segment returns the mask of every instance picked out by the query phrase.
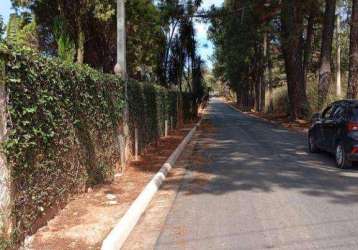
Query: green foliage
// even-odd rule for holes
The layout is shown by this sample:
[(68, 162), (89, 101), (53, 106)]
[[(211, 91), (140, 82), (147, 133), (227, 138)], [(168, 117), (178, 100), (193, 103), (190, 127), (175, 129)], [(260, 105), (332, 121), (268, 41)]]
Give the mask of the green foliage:
[[(128, 73), (133, 77), (137, 78), (138, 73), (142, 74), (147, 73), (154, 75), (159, 69), (161, 63), (160, 56), (163, 52), (165, 48), (165, 37), (161, 27), (161, 14), (155, 6), (149, 0), (134, 0), (126, 2), (127, 26), (129, 27), (127, 31), (127, 45)], [(144, 67), (147, 72), (142, 72)]]
[(183, 117), (184, 121), (189, 121), (193, 119), (196, 115), (197, 114), (195, 109), (197, 108), (197, 107), (193, 101), (192, 101), (194, 98), (193, 94), (191, 94), (187, 93), (187, 94), (182, 95), (183, 104), (182, 109), (183, 107)]
[[(266, 104), (264, 111), (267, 113), (273, 112), (274, 113), (283, 114), (287, 114), (288, 110), (289, 110), (288, 101), (287, 85), (282, 85), (284, 86), (277, 86), (277, 87), (273, 89), (272, 96), (272, 107), (270, 107), (269, 97), (269, 93), (267, 91), (266, 96), (266, 100), (265, 104)], [(272, 108), (272, 110), (269, 109)]]
[[(241, 105), (261, 111), (260, 105), (265, 100), (258, 98), (266, 89), (260, 88), (263, 78), (266, 85), (270, 84), (274, 89), (274, 93), (277, 97), (277, 105), (279, 112), (287, 111), (293, 120), (297, 117), (305, 118), (312, 109), (317, 109), (316, 99), (318, 78), (313, 82), (306, 78), (318, 73), (322, 56), (322, 39), (325, 1), (321, 0), (317, 1), (310, 0), (306, 1), (281, 1), (273, 0), (264, 5), (259, 1), (237, 0), (227, 0), (222, 8), (212, 10), (210, 37), (216, 47), (214, 55), (215, 62), (213, 71), (218, 81), (230, 87), (237, 95), (237, 100)], [(339, 39), (335, 39), (333, 44), (331, 65), (334, 73), (337, 68), (337, 49), (339, 44), (341, 49), (341, 61), (342, 79), (349, 71), (349, 49), (352, 1), (346, 0), (339, 0), (337, 8), (341, 18)], [(329, 86), (329, 92), (324, 102), (330, 102), (340, 97), (336, 95), (334, 86)], [(346, 82), (342, 81), (344, 90)], [(281, 86), (282, 81), (287, 88)]]
[[(134, 79), (155, 81), (160, 78), (160, 84), (164, 86), (186, 84), (187, 89), (197, 89), (201, 86), (193, 87), (189, 81), (182, 80), (192, 78), (191, 64), (195, 64), (194, 59), (198, 56), (193, 17), (202, 2), (198, 0), (172, 1), (132, 0), (126, 2), (127, 60), (127, 71), (129, 76)], [(26, 45), (35, 44), (41, 53), (53, 56), (57, 56), (63, 60), (71, 62), (77, 57), (78, 62), (85, 63), (104, 72), (112, 72), (116, 61), (116, 0), (80, 0), (74, 1), (60, 0), (56, 1), (48, 0), (39, 0), (23, 1), (12, 0), (15, 7), (27, 7), (18, 9), (19, 13), (24, 10), (30, 10), (33, 16), (31, 24), (34, 32), (26, 32), (26, 36), (32, 41)], [(35, 34), (38, 40), (34, 39)]]
[[(273, 99), (273, 113), (283, 114), (288, 113), (289, 109), (289, 105), (287, 89), (287, 85), (282, 85), (274, 87), (272, 95)], [(317, 80), (318, 82), (317, 76), (311, 73), (308, 78), (307, 85), (307, 95), (310, 105), (311, 115), (316, 112), (320, 112), (323, 111), (318, 108), (318, 94), (317, 96), (318, 89)], [(331, 86), (329, 90), (326, 102), (323, 106), (325, 107), (329, 104), (340, 99), (336, 95), (335, 90), (335, 86)], [(265, 112), (269, 113), (269, 93), (266, 93), (266, 103)], [(346, 91), (348, 82), (346, 78), (347, 77), (343, 77), (343, 93)]]
[(4, 239), (4, 238), (1, 237), (1, 234), (0, 236), (0, 250), (2, 250), (9, 249), (11, 245), (9, 241)]
[[(8, 138), (3, 147), (11, 170), (14, 193), (13, 217), (16, 222), (14, 237), (18, 239), (30, 232), (47, 210), (55, 205), (66, 201), (67, 197), (75, 192), (82, 190), (84, 186), (92, 185), (113, 179), (116, 164), (120, 159), (117, 137), (122, 120), (123, 104), (123, 82), (115, 75), (103, 74), (87, 66), (64, 62), (57, 59), (53, 60), (40, 56), (28, 49), (14, 50), (3, 45), (0, 50), (0, 59), (6, 60), (6, 87), (8, 95)], [(163, 135), (164, 121), (172, 115), (176, 119), (177, 93), (152, 84), (130, 81), (129, 86), (129, 100), (130, 122), (129, 126), (132, 139), (134, 135), (134, 128), (138, 127), (141, 137), (141, 148), (158, 140), (159, 136)], [(193, 112), (191, 99), (187, 97), (186, 112)]]
[(90, 1), (88, 2), (92, 5), (91, 8), (94, 8), (94, 17), (103, 22), (107, 22), (111, 20), (115, 15), (116, 14), (116, 10), (115, 8), (116, 6), (114, 2), (110, 0), (93, 0), (95, 1)]
[(21, 23), (21, 18), (16, 14), (11, 14), (9, 18), (9, 21), (7, 27), (7, 35), (6, 39), (8, 43), (15, 43), (16, 41), (16, 34), (19, 29), (20, 29)]
[(214, 55), (215, 61), (215, 67), (214, 72), (216, 77), (228, 83), (233, 90), (236, 91), (244, 90), (248, 89), (250, 84), (253, 80), (252, 75), (254, 65), (254, 61), (257, 56), (255, 53), (255, 49), (262, 38), (262, 31), (258, 24), (258, 17), (250, 3), (252, 1), (240, 1), (240, 4), (246, 6), (244, 15), (242, 17), (242, 13), (237, 13), (233, 14), (232, 11), (236, 8), (235, 3), (236, 1), (229, 1), (224, 8), (214, 9), (211, 11), (216, 15), (223, 16), (219, 19), (215, 18), (211, 20), (212, 25), (209, 31), (210, 39), (213, 41), (217, 48)]
[(14, 206), (14, 217), (18, 234), (26, 234), (46, 210), (58, 202), (65, 199), (67, 195), (86, 185), (96, 184), (104, 179), (103, 174), (104, 166), (114, 166), (114, 161), (119, 160), (119, 154), (116, 149), (115, 133), (117, 124), (121, 117), (123, 103), (122, 92), (122, 82), (113, 75), (104, 75), (86, 66), (80, 66), (55, 60), (48, 60), (29, 51), (13, 51), (3, 48), (1, 55), (7, 57), (6, 72), (6, 84), (9, 102), (8, 110), (10, 117), (8, 141), (3, 146), (10, 165), (15, 189)]
[(69, 35), (69, 34), (66, 33), (66, 29), (65, 22), (59, 18), (55, 18), (54, 21), (53, 29), (55, 39), (57, 43), (57, 54), (60, 59), (67, 62), (72, 62), (74, 61), (75, 53), (75, 44)]
[[(129, 87), (129, 100), (130, 128), (130, 133), (133, 139), (136, 127), (138, 129), (140, 140), (140, 150), (143, 150), (145, 146), (158, 140), (160, 136), (164, 136), (165, 120), (169, 123), (173, 120), (173, 127), (177, 127), (178, 103), (180, 93), (176, 91), (167, 89), (158, 85), (147, 83), (130, 82)], [(190, 93), (182, 93), (183, 98), (185, 99), (183, 107), (184, 121), (189, 121), (196, 116), (195, 108), (192, 96)]]
[(15, 13), (10, 15), (9, 22), (7, 28), (7, 35), (6, 39), (7, 43), (11, 44), (14, 46), (21, 47), (21, 46), (30, 48), (34, 49), (38, 49), (38, 46), (37, 25), (31, 14), (25, 12), (20, 15)]
[[(61, 0), (57, 1), (47, 0), (18, 1), (12, 0), (15, 7), (21, 7), (25, 6), (26, 10), (30, 9), (35, 18), (38, 27), (38, 34), (40, 47), (40, 51), (53, 56), (57, 55), (61, 58), (71, 58), (73, 53), (77, 51), (81, 45), (79, 44), (80, 34), (84, 37), (84, 62), (90, 65), (94, 68), (100, 69), (106, 72), (113, 72), (116, 58), (116, 0), (87, 0), (69, 1)], [(127, 54), (128, 72), (131, 77), (137, 78), (139, 68), (145, 68), (153, 75), (159, 71), (159, 66), (162, 62), (160, 57), (165, 47), (164, 40), (164, 34), (161, 28), (161, 14), (155, 6), (150, 0), (134, 0), (126, 2), (127, 36)], [(59, 20), (61, 20), (61, 31), (59, 34)]]

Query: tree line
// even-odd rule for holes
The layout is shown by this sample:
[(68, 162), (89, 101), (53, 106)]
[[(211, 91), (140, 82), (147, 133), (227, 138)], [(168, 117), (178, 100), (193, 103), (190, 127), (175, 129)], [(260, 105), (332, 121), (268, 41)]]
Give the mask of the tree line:
[(319, 110), (330, 101), (341, 98), (357, 98), (358, 90), (358, 0), (257, 0), (253, 1), (243, 0), (225, 0), (223, 8), (212, 8), (210, 18), (211, 23), (210, 36), (216, 47), (214, 58), (214, 73), (217, 79), (226, 84), (236, 93), (237, 101), (242, 107), (259, 111), (273, 111), (273, 91), (282, 85), (287, 86), (287, 112), (292, 119), (305, 118), (314, 110)]
[[(48, 57), (58, 57), (62, 60), (82, 64), (87, 64), (100, 71), (112, 74), (116, 59), (116, 4), (116, 0), (12, 0), (12, 4), (17, 13), (11, 14), (6, 29), (6, 42), (15, 46), (20, 46), (30, 48)], [(154, 3), (150, 0), (132, 0), (126, 2), (127, 61), (128, 67), (127, 71), (130, 78), (158, 83), (169, 88), (176, 86), (181, 91), (191, 92), (196, 98), (202, 98), (204, 86), (203, 72), (205, 68), (203, 62), (198, 53), (198, 43), (195, 38), (193, 15), (197, 12), (201, 4), (201, 0), (159, 0)]]

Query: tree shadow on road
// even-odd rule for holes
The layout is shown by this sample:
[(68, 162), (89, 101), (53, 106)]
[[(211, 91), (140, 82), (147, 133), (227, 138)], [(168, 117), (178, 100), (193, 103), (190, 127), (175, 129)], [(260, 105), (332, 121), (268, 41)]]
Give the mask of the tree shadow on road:
[(308, 154), (306, 147), (306, 137), (302, 134), (292, 132), (278, 126), (238, 113), (223, 114), (217, 111), (209, 110), (209, 117), (200, 130), (196, 140), (196, 146), (191, 159), (189, 159), (191, 176), (181, 188), (181, 192), (186, 195), (222, 195), (232, 192), (274, 192), (278, 189), (298, 192), (303, 195), (320, 199), (325, 199), (329, 202), (343, 205), (358, 203), (358, 168), (354, 167), (350, 169), (342, 170), (336, 168), (333, 158), (327, 154)]

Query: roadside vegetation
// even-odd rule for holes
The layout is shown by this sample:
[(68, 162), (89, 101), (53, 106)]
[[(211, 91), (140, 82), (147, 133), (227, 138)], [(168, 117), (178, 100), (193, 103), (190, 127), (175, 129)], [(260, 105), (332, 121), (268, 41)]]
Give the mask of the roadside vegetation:
[[(176, 128), (197, 117), (199, 106), (207, 100), (209, 89), (218, 90), (227, 97), (233, 98), (241, 110), (277, 115), (294, 122), (307, 120), (314, 112), (319, 111), (332, 101), (345, 98), (356, 99), (358, 94), (358, 0), (225, 0), (222, 7), (200, 12), (201, 0), (126, 0), (126, 25), (128, 88), (129, 127), (130, 147), (134, 149), (134, 139), (136, 128), (140, 137), (139, 149), (142, 153), (148, 145), (154, 145), (163, 134), (166, 121)], [(54, 209), (63, 205), (75, 193), (100, 183), (111, 182), (116, 171), (120, 170), (123, 160), (120, 154), (121, 144), (118, 135), (125, 130), (123, 112), (125, 100), (123, 80), (113, 74), (117, 54), (116, 0), (11, 0), (15, 11), (6, 24), (0, 16), (0, 100), (3, 104), (0, 108), (0, 135), (2, 142), (0, 191), (7, 194), (0, 197), (0, 249), (15, 247), (28, 235), (32, 234), (49, 220)], [(211, 23), (209, 35), (215, 47), (213, 72), (209, 73), (199, 53), (199, 43), (195, 37), (194, 21), (199, 18)]]
[[(53, 216), (53, 211), (63, 206), (74, 193), (81, 192), (94, 185), (112, 181), (115, 174), (122, 166), (118, 136), (123, 127), (124, 81), (112, 73), (116, 60), (116, 0), (66, 1), (22, 1), (12, 0), (15, 10), (6, 26), (0, 17), (0, 78), (4, 91), (5, 110), (1, 116), (6, 127), (6, 140), (2, 141), (4, 157), (7, 171), (0, 177), (7, 181), (0, 186), (1, 191), (9, 191), (9, 199), (0, 200), (0, 249), (16, 247), (24, 237), (33, 233)], [(150, 0), (127, 1), (126, 12), (128, 76), (128, 97), (130, 148), (134, 151), (134, 137), (136, 128), (140, 137), (139, 151), (143, 153), (148, 145), (155, 144), (164, 133), (165, 121), (178, 128), (197, 117), (198, 108), (207, 98), (207, 88), (204, 78), (205, 66), (197, 51), (198, 43), (195, 38), (193, 17), (202, 1), (158, 1), (155, 6)]]
[(215, 44), (214, 67), (214, 77), (232, 92), (237, 103), (243, 110), (253, 110), (257, 112), (278, 113), (284, 113), (290, 120), (307, 119), (314, 112), (319, 111), (332, 101), (344, 98), (357, 98), (358, 84), (358, 1), (356, 0), (282, 1), (271, 0), (264, 1), (226, 0), (222, 8), (213, 8), (209, 18), (211, 22), (210, 37)]

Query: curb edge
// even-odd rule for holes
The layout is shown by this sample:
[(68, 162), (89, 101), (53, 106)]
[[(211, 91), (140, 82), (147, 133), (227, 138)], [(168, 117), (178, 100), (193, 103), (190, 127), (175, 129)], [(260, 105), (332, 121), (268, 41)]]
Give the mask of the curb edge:
[(151, 180), (145, 187), (139, 195), (133, 202), (124, 215), (110, 232), (102, 243), (101, 250), (119, 250), (124, 244), (129, 235), (136, 225), (138, 221), (156, 193), (166, 178), (166, 177), (169, 172), (173, 167), (186, 146), (191, 140), (198, 127), (199, 127), (202, 121), (202, 117), (197, 123), (185, 137), (175, 150), (170, 156)]

